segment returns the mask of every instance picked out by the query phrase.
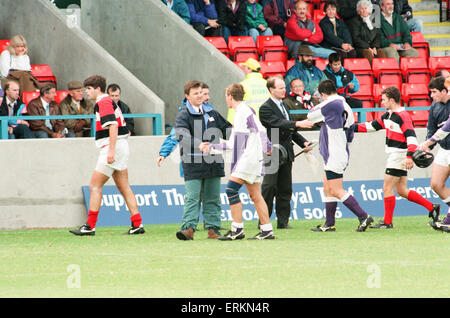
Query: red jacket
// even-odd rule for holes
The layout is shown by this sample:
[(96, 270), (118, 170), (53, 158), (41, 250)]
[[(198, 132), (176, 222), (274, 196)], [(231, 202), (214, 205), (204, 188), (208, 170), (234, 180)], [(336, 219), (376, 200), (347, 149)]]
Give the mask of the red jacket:
[(306, 22), (314, 24), (315, 28), (315, 33), (306, 28), (303, 28), (299, 26), (300, 21), (294, 12), (288, 21), (285, 33), (285, 37), (289, 38), (290, 40), (299, 41), (305, 41), (305, 39), (309, 39), (305, 42), (312, 44), (320, 44), (323, 39), (323, 34), (321, 29), (318, 23), (311, 20), (307, 18)]

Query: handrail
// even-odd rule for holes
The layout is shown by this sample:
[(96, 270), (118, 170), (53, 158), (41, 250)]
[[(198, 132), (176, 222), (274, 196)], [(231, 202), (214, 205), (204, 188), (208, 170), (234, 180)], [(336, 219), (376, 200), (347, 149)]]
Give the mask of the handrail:
[[(8, 139), (8, 121), (11, 120), (43, 120), (50, 119), (48, 120), (69, 119), (86, 119), (86, 118), (95, 120), (95, 115), (91, 114), (87, 114), (85, 115), (65, 115), (33, 116), (0, 116), (0, 139)], [(133, 114), (123, 114), (124, 118), (153, 118), (153, 135), (162, 135), (162, 118), (161, 114), (157, 113)], [(91, 137), (95, 137), (95, 125), (91, 125)]]
[[(352, 112), (357, 112), (361, 114), (361, 119), (360, 117), (359, 122), (365, 122), (367, 117), (366, 118), (366, 113), (369, 112), (375, 112), (386, 111), (386, 108), (352, 108)], [(407, 111), (428, 110), (430, 109), (430, 106), (414, 106), (412, 107), (405, 107), (403, 108)], [(289, 110), (290, 114), (306, 114), (310, 111), (308, 110)]]

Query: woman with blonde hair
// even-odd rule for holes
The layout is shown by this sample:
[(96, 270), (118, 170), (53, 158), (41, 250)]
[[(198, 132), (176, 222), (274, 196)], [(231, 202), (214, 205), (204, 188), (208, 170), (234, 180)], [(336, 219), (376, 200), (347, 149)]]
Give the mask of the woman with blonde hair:
[(39, 82), (31, 73), (31, 67), (30, 60), (28, 53), (27, 43), (24, 37), (20, 35), (16, 35), (11, 40), (6, 50), (3, 51), (0, 56), (0, 75), (5, 78), (18, 81), (20, 86), (20, 97), (23, 91), (34, 91), (40, 88)]

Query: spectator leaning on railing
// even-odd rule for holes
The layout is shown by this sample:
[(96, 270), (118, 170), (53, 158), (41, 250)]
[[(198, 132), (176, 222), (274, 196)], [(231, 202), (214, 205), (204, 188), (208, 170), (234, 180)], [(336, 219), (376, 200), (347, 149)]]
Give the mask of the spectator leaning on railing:
[[(40, 96), (30, 101), (27, 107), (29, 116), (52, 116), (61, 115), (59, 105), (53, 100), (56, 94), (56, 90), (54, 85), (50, 83), (43, 85), (40, 90)], [(34, 134), (36, 138), (55, 138), (74, 137), (73, 133), (68, 132), (62, 119), (44, 119), (40, 120), (29, 120), (31, 130)]]
[[(25, 105), (22, 101), (19, 96), (19, 84), (15, 81), (11, 80), (7, 80), (4, 87), (5, 95), (1, 103), (0, 110), (0, 116), (18, 116), (26, 113), (26, 109)], [(29, 128), (29, 123), (24, 120), (8, 120), (8, 139), (15, 139), (34, 138), (33, 134)]]
[[(68, 83), (68, 88), (69, 94), (61, 101), (60, 106), (60, 110), (62, 115), (85, 115), (94, 114), (94, 108), (92, 103), (83, 96), (84, 92), (83, 88), (83, 83), (76, 81), (72, 81)], [(64, 120), (65, 125), (69, 132), (74, 134), (77, 137), (91, 137), (91, 119), (87, 118), (82, 119), (68, 119)]]

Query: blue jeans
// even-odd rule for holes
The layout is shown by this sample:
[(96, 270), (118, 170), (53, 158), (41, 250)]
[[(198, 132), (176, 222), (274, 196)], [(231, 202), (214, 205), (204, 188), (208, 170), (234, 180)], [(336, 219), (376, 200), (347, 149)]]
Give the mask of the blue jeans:
[(309, 45), (310, 49), (316, 54), (314, 55), (323, 59), (328, 59), (328, 58), (330, 54), (335, 53), (333, 50), (321, 47), (317, 47)]
[(268, 27), (267, 27), (265, 31), (261, 31), (258, 29), (254, 28), (250, 28), (248, 32), (249, 36), (253, 36), (252, 37), (254, 40), (256, 44), (257, 42), (257, 36), (261, 36), (259, 35), (266, 36), (272, 36), (273, 34), (272, 30)]
[(416, 18), (412, 18), (406, 22), (409, 28), (410, 32), (423, 32), (423, 21), (420, 19)]
[(223, 26), (222, 29), (222, 34), (226, 42), (228, 43), (228, 37), (231, 36), (247, 36), (248, 32), (247, 28), (245, 26), (245, 30), (240, 30), (239, 28), (233, 27)]

